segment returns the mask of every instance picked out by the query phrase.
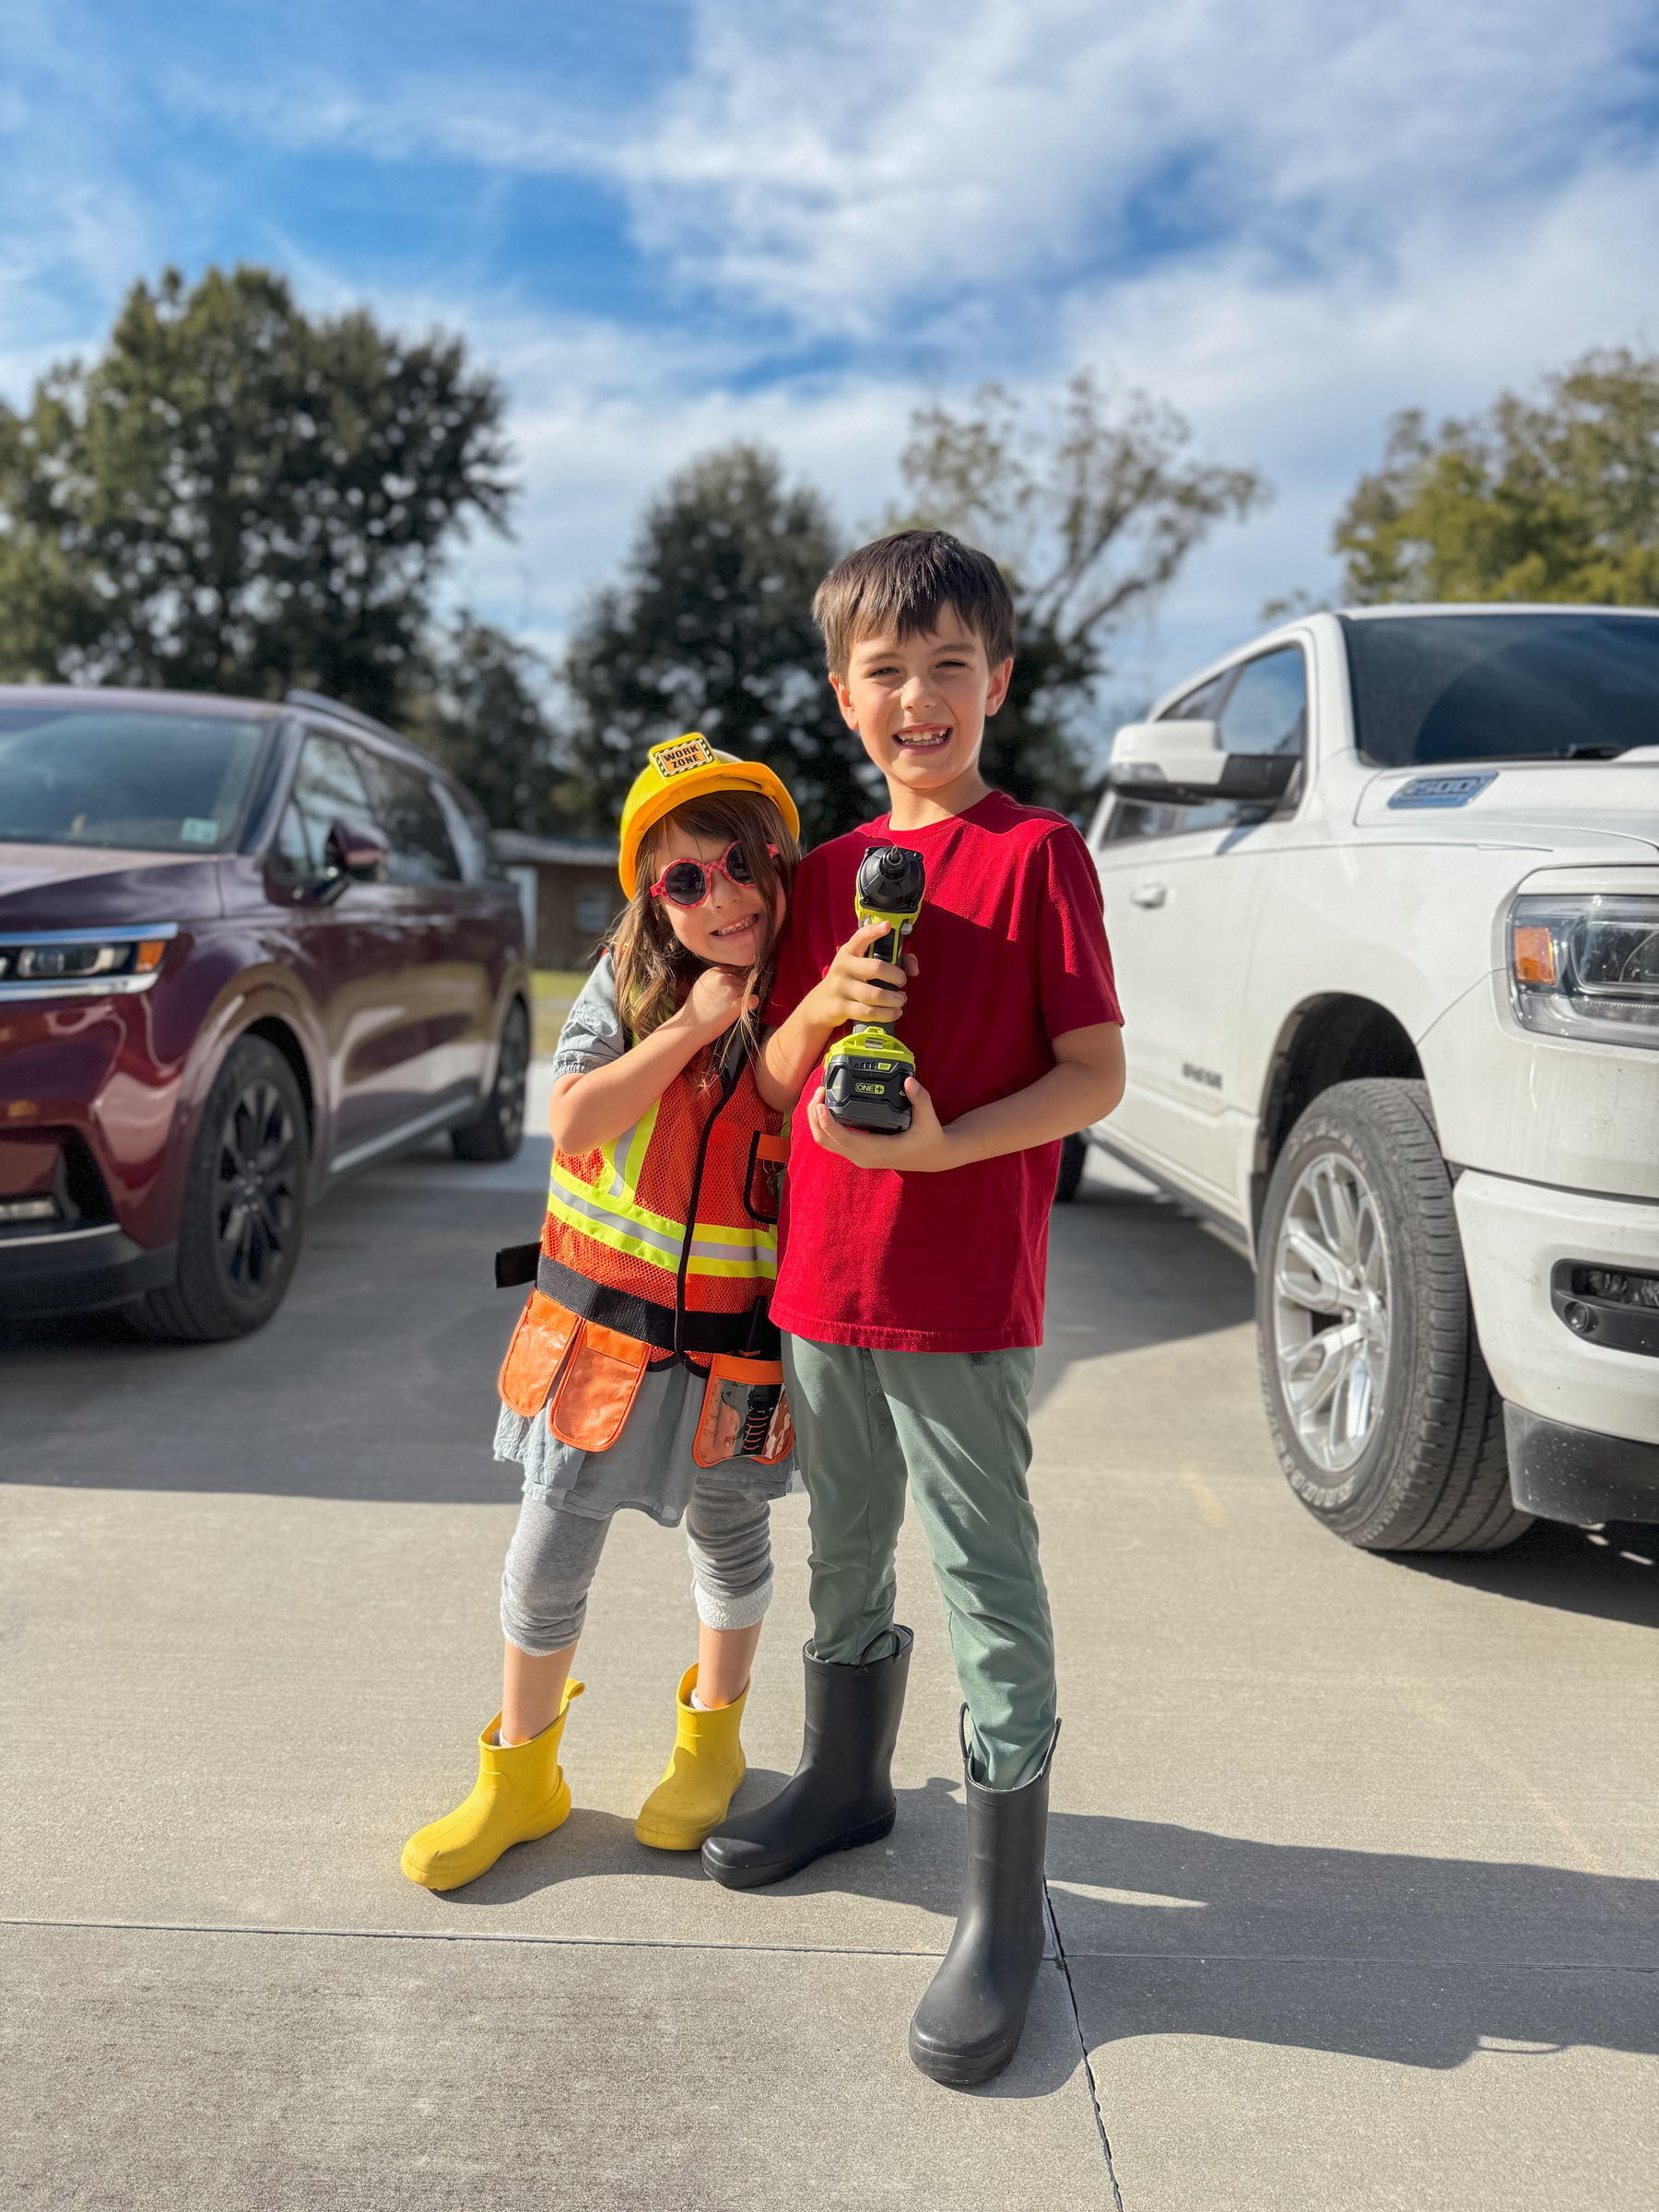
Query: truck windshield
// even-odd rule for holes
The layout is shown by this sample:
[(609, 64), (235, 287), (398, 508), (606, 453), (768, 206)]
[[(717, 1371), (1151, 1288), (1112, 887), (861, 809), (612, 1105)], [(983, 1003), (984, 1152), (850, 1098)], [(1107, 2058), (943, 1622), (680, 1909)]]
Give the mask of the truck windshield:
[(266, 721), (118, 708), (0, 705), (0, 841), (206, 854), (224, 850), (237, 830)]
[(1560, 614), (1496, 613), (1342, 619), (1347, 643), (1359, 750), (1369, 762), (1389, 767), (1524, 758), (1607, 758), (1632, 747), (1659, 745), (1659, 618), (1564, 610)]

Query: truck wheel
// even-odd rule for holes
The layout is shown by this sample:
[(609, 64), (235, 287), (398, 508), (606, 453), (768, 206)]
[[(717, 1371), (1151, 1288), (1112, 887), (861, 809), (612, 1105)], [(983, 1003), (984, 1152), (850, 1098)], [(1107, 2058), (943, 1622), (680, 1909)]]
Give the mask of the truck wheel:
[(1351, 1544), (1371, 1550), (1477, 1551), (1507, 1546), (1531, 1524), (1511, 1500), (1500, 1408), (1476, 1337), (1447, 1168), (1439, 1148), (1427, 1088), (1420, 1080), (1371, 1079), (1338, 1084), (1319, 1096), (1295, 1126), (1271, 1175), (1259, 1239), (1258, 1353), (1268, 1417), (1279, 1459), (1291, 1487), (1315, 1517)]
[(451, 1132), (452, 1149), (458, 1159), (472, 1161), (502, 1161), (514, 1158), (521, 1146), (525, 1114), (525, 1096), (529, 1050), (529, 1022), (523, 1002), (514, 1000), (510, 1006), (503, 1025), (495, 1083), (482, 1115), (477, 1121)]
[(175, 1284), (147, 1295), (128, 1312), (143, 1335), (194, 1341), (216, 1341), (243, 1335), (268, 1322), (287, 1292), (300, 1247), (304, 1216), (308, 1128), (294, 1072), (277, 1050), (263, 1038), (244, 1036), (231, 1047), (210, 1089), (192, 1151), (181, 1215)]
[(1063, 1138), (1061, 1155), (1053, 1200), (1055, 1204), (1067, 1203), (1075, 1199), (1084, 1173), (1088, 1146), (1087, 1138), (1079, 1134)]

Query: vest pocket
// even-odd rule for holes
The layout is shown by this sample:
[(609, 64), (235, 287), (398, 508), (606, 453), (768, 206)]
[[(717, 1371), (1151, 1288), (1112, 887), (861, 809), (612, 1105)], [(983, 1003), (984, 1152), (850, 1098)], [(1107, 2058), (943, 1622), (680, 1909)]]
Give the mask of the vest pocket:
[(603, 1452), (615, 1443), (631, 1410), (652, 1352), (650, 1345), (585, 1320), (581, 1323), (581, 1334), (552, 1401), (548, 1416), (551, 1433), (566, 1444), (588, 1452)]
[(499, 1388), (501, 1400), (522, 1418), (533, 1418), (542, 1407), (577, 1326), (579, 1318), (536, 1290), (526, 1302), (500, 1372)]
[(789, 1156), (789, 1140), (782, 1135), (771, 1135), (758, 1130), (751, 1137), (745, 1180), (745, 1206), (752, 1219), (770, 1225), (778, 1222), (781, 1207), (782, 1180)]
[(712, 1467), (741, 1456), (771, 1466), (784, 1459), (794, 1450), (794, 1437), (779, 1363), (719, 1355), (712, 1357), (702, 1406), (693, 1443), (693, 1458), (700, 1466)]

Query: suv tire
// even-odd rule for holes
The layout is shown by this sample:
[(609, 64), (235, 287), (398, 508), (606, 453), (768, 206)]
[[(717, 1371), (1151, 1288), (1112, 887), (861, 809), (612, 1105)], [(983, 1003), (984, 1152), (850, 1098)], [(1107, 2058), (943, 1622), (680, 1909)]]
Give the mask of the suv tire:
[(1269, 1180), (1258, 1247), (1258, 1359), (1270, 1426), (1284, 1474), (1302, 1503), (1333, 1532), (1362, 1549), (1405, 1551), (1484, 1551), (1512, 1543), (1532, 1521), (1510, 1499), (1500, 1399), (1492, 1385), (1475, 1333), (1448, 1170), (1439, 1147), (1426, 1085), (1418, 1080), (1368, 1079), (1336, 1085), (1317, 1097), (1293, 1128)]
[(228, 1053), (206, 1100), (188, 1166), (180, 1221), (176, 1277), (171, 1287), (146, 1294), (128, 1312), (144, 1335), (189, 1341), (217, 1341), (246, 1335), (270, 1320), (288, 1288), (302, 1240), (308, 1155), (307, 1123), (299, 1084), (287, 1059), (263, 1037), (242, 1036)]
[(514, 1158), (520, 1147), (524, 1125), (526, 1081), (529, 1058), (529, 1022), (523, 1002), (515, 999), (510, 1006), (501, 1031), (495, 1082), (483, 1112), (476, 1121), (451, 1132), (452, 1150), (459, 1160), (499, 1163)]

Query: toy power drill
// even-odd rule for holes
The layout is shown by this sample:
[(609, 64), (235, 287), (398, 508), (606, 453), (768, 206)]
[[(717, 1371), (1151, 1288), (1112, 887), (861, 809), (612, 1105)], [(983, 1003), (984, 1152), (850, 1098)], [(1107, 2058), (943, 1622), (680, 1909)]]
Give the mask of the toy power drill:
[[(905, 1079), (917, 1073), (914, 1056), (886, 1024), (866, 1023), (830, 1047), (825, 1057), (825, 1095), (830, 1113), (841, 1125), (879, 1134), (901, 1134), (912, 1126), (912, 1106), (904, 1089)], [(912, 851), (891, 845), (868, 852), (859, 866), (855, 889), (855, 914), (858, 926), (879, 921), (888, 932), (867, 947), (867, 957), (900, 966), (903, 941), (913, 926), (924, 901), (925, 873), (922, 857)]]

